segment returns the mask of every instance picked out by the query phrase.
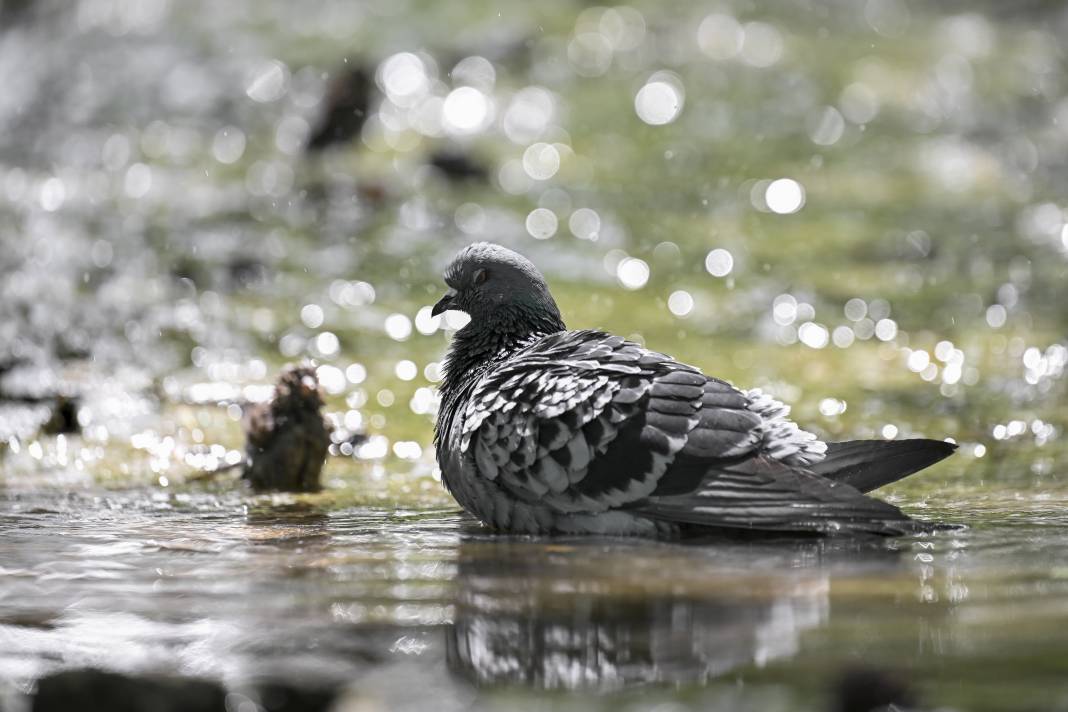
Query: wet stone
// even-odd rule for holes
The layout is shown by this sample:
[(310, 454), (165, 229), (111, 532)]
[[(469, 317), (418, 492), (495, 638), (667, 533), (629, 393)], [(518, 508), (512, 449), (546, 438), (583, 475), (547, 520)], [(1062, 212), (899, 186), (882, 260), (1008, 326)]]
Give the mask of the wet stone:
[(841, 674), (836, 684), (834, 709), (838, 712), (872, 712), (878, 710), (901, 709), (914, 709), (918, 707), (915, 693), (908, 681), (902, 676), (892, 671), (869, 667), (848, 668)]
[(111, 712), (222, 712), (226, 710), (224, 689), (217, 683), (199, 679), (151, 675), (133, 676), (93, 669), (62, 671), (42, 678), (38, 683), (38, 689), (31, 708), (33, 712), (67, 712), (71, 710)]
[(330, 443), (330, 427), (320, 412), (323, 401), (315, 371), (311, 366), (291, 366), (283, 369), (271, 401), (247, 407), (243, 420), (246, 437), (246, 463), (243, 476), (254, 489), (306, 492), (320, 490), (320, 474)]
[(51, 435), (76, 433), (80, 431), (78, 415), (81, 404), (74, 385), (67, 381), (51, 366), (12, 361), (0, 364), (0, 435), (7, 437), (29, 437), (39, 432)]
[(77, 398), (62, 396), (56, 396), (51, 406), (51, 415), (48, 421), (43, 425), (42, 430), (46, 433), (52, 435), (76, 433), (80, 431), (80, 426), (78, 416), (79, 407)]
[(260, 706), (265, 712), (325, 712), (330, 709), (336, 697), (336, 693), (333, 689), (318, 687), (302, 686), (275, 681), (262, 684), (256, 690)]

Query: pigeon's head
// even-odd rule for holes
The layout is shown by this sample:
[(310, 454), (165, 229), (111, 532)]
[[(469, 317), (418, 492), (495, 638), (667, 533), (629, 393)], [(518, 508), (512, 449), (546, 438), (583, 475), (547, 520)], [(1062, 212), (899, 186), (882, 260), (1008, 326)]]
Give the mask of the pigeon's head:
[(275, 409), (294, 411), (301, 410), (307, 410), (318, 411), (319, 407), (323, 405), (323, 401), (315, 368), (309, 364), (295, 365), (289, 364), (282, 370), (274, 391), (274, 403)]
[(480, 242), (465, 247), (453, 259), (445, 271), (444, 279), (450, 290), (433, 307), (432, 314), (437, 315), (449, 310), (464, 311), (472, 317), (472, 324), (500, 325), (504, 320), (521, 323), (525, 319), (535, 320), (540, 328), (548, 321), (559, 329), (563, 328), (558, 308), (542, 275), (532, 262), (514, 251), (492, 243)]

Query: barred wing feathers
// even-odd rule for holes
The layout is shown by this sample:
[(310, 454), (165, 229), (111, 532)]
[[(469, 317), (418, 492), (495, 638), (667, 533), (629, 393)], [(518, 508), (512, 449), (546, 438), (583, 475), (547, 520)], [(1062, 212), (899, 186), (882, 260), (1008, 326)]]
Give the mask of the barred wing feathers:
[[(537, 500), (561, 512), (600, 512), (637, 501), (652, 493), (679, 451), (689, 446), (722, 457), (741, 455), (756, 446), (758, 438), (751, 428), (760, 421), (756, 414), (745, 414), (745, 397), (723, 382), (710, 380), (692, 368), (614, 336), (589, 331), (555, 333), (518, 354), (482, 380), (467, 406), (460, 446), (478, 475), (495, 480), (519, 498)], [(706, 389), (711, 404), (722, 403), (722, 407), (702, 413)]]
[[(561, 513), (596, 513), (627, 506), (656, 517), (711, 526), (760, 526), (773, 520), (770, 502), (776, 500), (778, 519), (786, 520), (788, 513), (813, 520), (812, 529), (842, 519), (903, 519), (847, 485), (837, 485), (800, 468), (820, 460), (826, 446), (788, 420), (786, 407), (760, 392), (742, 392), (687, 365), (618, 337), (593, 330), (552, 334), (521, 351), (480, 380), (466, 406), (459, 446), (466, 475), (490, 479), (519, 499), (545, 505)], [(747, 507), (766, 513), (762, 518), (746, 512)]]

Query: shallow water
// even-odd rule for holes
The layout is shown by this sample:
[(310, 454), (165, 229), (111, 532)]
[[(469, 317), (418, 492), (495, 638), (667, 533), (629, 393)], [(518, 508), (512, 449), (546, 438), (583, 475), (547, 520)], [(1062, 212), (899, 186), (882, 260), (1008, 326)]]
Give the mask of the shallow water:
[[(922, 706), (969, 710), (1068, 709), (1068, 482), (1065, 478), (1068, 261), (1068, 84), (1062, 42), (1068, 16), (1059, 2), (932, 9), (891, 0), (758, 7), (745, 2), (590, 8), (569, 3), (319, 3), (65, 2), (0, 3), (0, 510), (0, 707), (19, 710), (41, 674), (78, 665), (207, 676), (245, 693), (265, 677), (345, 688), (346, 709), (542, 709), (831, 709), (839, 677), (864, 666), (906, 679)], [(531, 540), (488, 536), (442, 492), (429, 444), (442, 353), (459, 322), (429, 318), (447, 256), (476, 238), (520, 248), (543, 268), (571, 327), (600, 326), (792, 403), (797, 420), (826, 438), (952, 437), (962, 447), (948, 462), (879, 493), (915, 516), (965, 527), (896, 541), (781, 540), (662, 543), (627, 540)], [(280, 364), (314, 357), (337, 435), (321, 495), (253, 497), (229, 473), (202, 475), (241, 458), (240, 406), (265, 398)], [(303, 152), (333, 78), (360, 64), (378, 86), (362, 136), (315, 156)], [(426, 165), (443, 145), (485, 168), (487, 180), (450, 181)], [(76, 424), (55, 421), (58, 398), (73, 399)]]
[(4, 585), (0, 594), (0, 674), (13, 694), (50, 669), (86, 665), (126, 671), (167, 670), (222, 679), (237, 691), (270, 678), (349, 688), (347, 705), (380, 704), (387, 709), (424, 709), (428, 693), (445, 709), (511, 709), (534, 704), (534, 691), (551, 691), (562, 706), (641, 708), (673, 699), (679, 709), (823, 709), (835, 677), (862, 664), (903, 674), (928, 702), (970, 709), (1054, 709), (1066, 700), (1064, 631), (1068, 621), (1068, 537), (1062, 524), (1012, 521), (1016, 503), (973, 528), (893, 541), (830, 539), (661, 543), (632, 540), (538, 540), (488, 536), (455, 510), (327, 509), (311, 502), (201, 494), (100, 493), (67, 495), (9, 494), (4, 497), (0, 550)]

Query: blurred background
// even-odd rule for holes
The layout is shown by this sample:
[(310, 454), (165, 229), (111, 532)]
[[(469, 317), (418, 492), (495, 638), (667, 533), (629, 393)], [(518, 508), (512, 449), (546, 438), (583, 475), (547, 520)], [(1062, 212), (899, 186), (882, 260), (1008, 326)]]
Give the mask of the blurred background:
[[(1068, 706), (1068, 644), (1053, 633), (1068, 623), (1065, 367), (1068, 359), (1068, 87), (1064, 3), (849, 1), (637, 3), (606, 8), (579, 2), (170, 2), (166, 0), (3, 0), (0, 7), (0, 494), (8, 583), (0, 583), (0, 632), (10, 636), (0, 671), (15, 698), (55, 665), (98, 664), (117, 641), (164, 638), (168, 644), (109, 667), (171, 669), (237, 681), (263, 670), (263, 611), (300, 611), (283, 669), (301, 656), (352, 680), (351, 637), (316, 652), (303, 624), (402, 631), (366, 655), (387, 657), (384, 688), (414, 672), (392, 658), (424, 654), (459, 674), (432, 680), (463, 710), (474, 683), (516, 683), (507, 705), (523, 705), (531, 689), (628, 689), (631, 682), (672, 681), (690, 693), (648, 693), (679, 708), (826, 709), (825, 680), (857, 661), (904, 667), (928, 699), (965, 709)], [(773, 551), (675, 552), (679, 573), (711, 558), (713, 580), (694, 581), (684, 603), (622, 570), (666, 560), (663, 550), (631, 543), (612, 554), (578, 545), (553, 564), (552, 547), (489, 544), (442, 491), (430, 444), (441, 358), (461, 315), (431, 318), (445, 264), (458, 247), (486, 239), (518, 249), (543, 269), (570, 327), (611, 329), (745, 387), (760, 387), (793, 405), (796, 420), (827, 439), (949, 437), (962, 445), (951, 461), (882, 493), (913, 514), (973, 525), (967, 532), (897, 545), (897, 557)], [(321, 495), (250, 497), (227, 476), (190, 481), (242, 458), (241, 406), (267, 398), (279, 367), (313, 358), (335, 429)], [(596, 573), (583, 618), (509, 592), (571, 580)], [(768, 574), (710, 613), (708, 600), (753, 554)], [(538, 639), (521, 662), (496, 659), (493, 634), (514, 648), (520, 628)], [(404, 626), (448, 627), (450, 644), (422, 642)], [(715, 639), (742, 599), (753, 625)], [(671, 658), (615, 659), (637, 640)], [(567, 704), (618, 706), (620, 698), (574, 694)], [(478, 613), (491, 589), (511, 615)], [(564, 632), (586, 642), (546, 654)], [(612, 665), (592, 641), (611, 641)], [(989, 668), (1007, 674), (994, 693)]]

